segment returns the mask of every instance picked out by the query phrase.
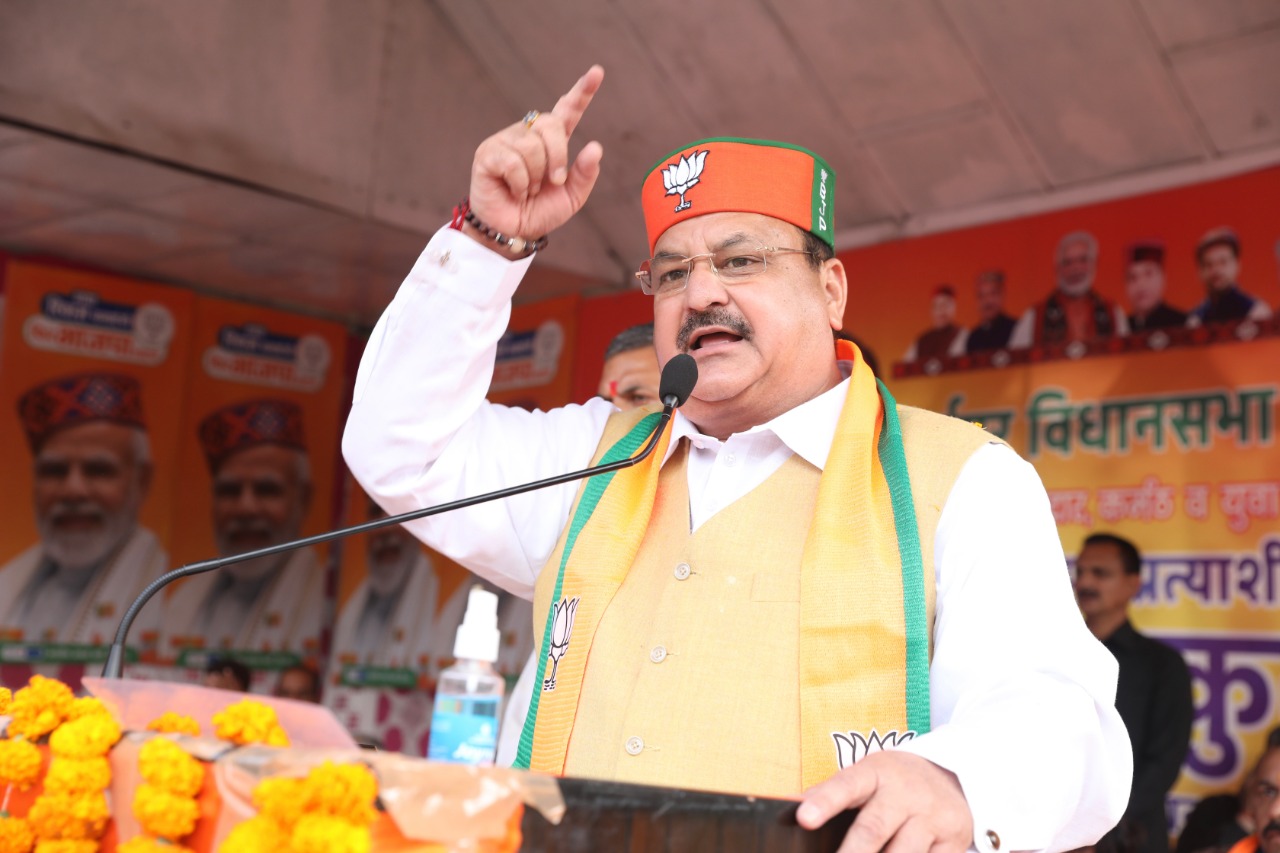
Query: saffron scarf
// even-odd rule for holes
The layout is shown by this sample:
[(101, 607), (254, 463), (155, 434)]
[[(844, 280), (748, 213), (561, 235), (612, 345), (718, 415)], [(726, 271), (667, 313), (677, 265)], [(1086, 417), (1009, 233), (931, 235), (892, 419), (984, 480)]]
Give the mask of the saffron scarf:
[[(806, 539), (801, 568), (799, 668), (802, 777), (807, 788), (882, 745), (889, 746), (929, 730), (929, 625), (919, 535), (895, 402), (886, 387), (877, 381), (855, 347), (839, 341), (837, 357), (854, 363), (847, 395), (820, 483), (816, 511)], [(632, 565), (648, 526), (670, 433), (665, 434), (650, 457), (633, 468), (590, 478), (582, 487), (569, 524), (548, 566), (557, 565), (550, 606), (544, 616), (535, 688), (514, 766), (562, 775), (596, 626)], [(658, 414), (647, 414), (603, 454), (603, 463), (635, 454), (659, 424)]]

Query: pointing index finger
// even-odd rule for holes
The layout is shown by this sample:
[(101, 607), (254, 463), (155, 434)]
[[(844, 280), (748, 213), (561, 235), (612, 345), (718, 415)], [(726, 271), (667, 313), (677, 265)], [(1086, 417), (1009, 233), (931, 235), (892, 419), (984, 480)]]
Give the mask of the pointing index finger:
[(604, 69), (599, 65), (593, 65), (574, 85), (571, 90), (560, 98), (551, 112), (564, 121), (566, 137), (572, 135), (595, 94), (599, 89), (604, 77)]

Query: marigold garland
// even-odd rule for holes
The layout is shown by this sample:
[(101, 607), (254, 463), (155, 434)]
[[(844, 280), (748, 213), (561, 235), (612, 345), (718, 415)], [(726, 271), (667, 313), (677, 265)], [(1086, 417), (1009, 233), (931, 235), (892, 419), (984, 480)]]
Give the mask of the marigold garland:
[(275, 711), (272, 707), (250, 699), (246, 699), (228, 706), (214, 715), (212, 719), (217, 737), (240, 745), (259, 744), (283, 747), (289, 746), (289, 739), (279, 724)]
[(108, 760), (104, 757), (81, 759), (71, 759), (57, 756), (51, 763), (44, 780), (44, 791), (53, 794), (66, 794), (89, 793), (105, 790), (111, 783), (111, 770)]
[(35, 836), (25, 819), (0, 815), (0, 853), (29, 853), (35, 842)]
[(27, 820), (38, 839), (43, 841), (60, 840), (86, 840), (95, 842), (105, 830), (110, 814), (104, 794), (100, 791), (92, 794), (44, 794), (35, 801), (28, 812)]
[(26, 685), (13, 695), (8, 711), (12, 718), (7, 730), (9, 737), (22, 736), (35, 741), (53, 731), (64, 719), (74, 700), (74, 695), (68, 687), (55, 679), (34, 674)]
[(6, 715), (9, 713), (9, 709), (12, 699), (12, 693), (9, 688), (0, 687), (0, 715)]
[(133, 800), (133, 812), (146, 832), (159, 838), (178, 840), (193, 832), (200, 813), (199, 803), (192, 797), (179, 795), (151, 784), (143, 784), (138, 787)]
[(368, 853), (371, 844), (369, 826), (376, 817), (374, 802), (377, 792), (377, 781), (368, 769), (360, 765), (336, 765), (326, 762), (312, 770), (306, 778), (274, 778), (263, 780), (255, 788), (251, 799), (260, 812), (258, 816), (239, 825), (223, 843), (219, 853), (234, 853), (282, 850), (301, 853)]
[(148, 741), (139, 751), (138, 764), (141, 775), (147, 783), (181, 796), (194, 797), (198, 795), (204, 781), (205, 771), (201, 763), (172, 741), (161, 736)]
[(111, 716), (111, 712), (99, 698), (89, 696), (73, 699), (65, 714), (65, 720), (75, 720), (85, 717), (97, 715)]
[(11, 784), (24, 792), (38, 780), (42, 766), (43, 758), (37, 746), (24, 738), (0, 740), (0, 784)]
[(112, 716), (101, 714), (94, 714), (63, 723), (51, 734), (49, 742), (51, 751), (56, 758), (85, 759), (105, 756), (121, 736), (121, 728)]
[(305, 815), (299, 820), (290, 836), (290, 853), (369, 853), (372, 845), (368, 825), (358, 825), (331, 815), (312, 813)]
[(201, 733), (200, 726), (194, 718), (171, 711), (164, 713), (159, 717), (151, 721), (147, 726), (147, 730), (163, 733), (174, 733), (185, 734), (198, 737)]

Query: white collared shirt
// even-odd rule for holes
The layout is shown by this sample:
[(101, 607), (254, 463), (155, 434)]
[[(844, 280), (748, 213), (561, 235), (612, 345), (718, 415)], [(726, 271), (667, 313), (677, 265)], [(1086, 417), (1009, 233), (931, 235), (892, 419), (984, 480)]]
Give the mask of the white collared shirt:
[[(1075, 606), (1048, 498), (1033, 468), (1005, 446), (990, 444), (974, 453), (963, 468), (940, 515), (934, 543), (937, 606), (930, 676), (932, 731), (902, 746), (957, 774), (974, 817), (976, 849), (998, 850), (1068, 850), (1091, 843), (1119, 820), (1128, 798), (1133, 765), (1128, 736), (1113, 706), (1117, 669), (1114, 658), (1088, 633)], [(546, 412), (529, 412), (484, 403), (499, 339), (509, 321), (510, 299), (530, 261), (509, 261), (447, 228), (433, 238), (375, 328), (362, 360), (342, 449), (361, 486), (393, 514), (584, 468), (589, 465), (613, 406), (599, 399)], [(527, 599), (567, 520), (579, 484), (572, 483), (425, 519), (407, 525), (423, 541), (487, 579)], [(825, 465), (843, 399), (843, 384), (772, 421), (722, 442), (703, 435), (677, 414), (673, 437), (690, 440), (689, 487), (693, 528), (767, 477), (793, 452), (820, 468)]]

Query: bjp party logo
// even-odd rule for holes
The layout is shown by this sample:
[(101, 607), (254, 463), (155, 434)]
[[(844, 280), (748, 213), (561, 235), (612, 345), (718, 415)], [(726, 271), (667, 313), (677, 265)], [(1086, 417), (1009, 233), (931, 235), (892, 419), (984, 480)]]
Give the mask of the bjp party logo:
[(899, 732), (895, 730), (887, 732), (882, 736), (873, 728), (867, 736), (853, 731), (831, 733), (836, 745), (838, 768), (842, 769), (851, 766), (870, 754), (899, 746), (914, 738), (917, 732), (911, 731)]
[(550, 692), (556, 689), (556, 675), (559, 662), (566, 654), (571, 636), (576, 609), (580, 600), (580, 596), (569, 599), (562, 599), (555, 605), (550, 645), (547, 653), (552, 663), (552, 674), (544, 680), (543, 691)]
[(691, 203), (685, 198), (685, 194), (700, 181), (708, 151), (695, 151), (687, 156), (681, 156), (677, 163), (667, 165), (661, 172), (667, 195), (679, 195), (679, 203), (674, 209), (675, 213), (691, 208)]

